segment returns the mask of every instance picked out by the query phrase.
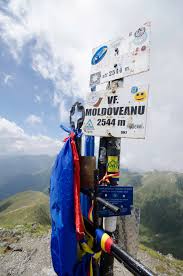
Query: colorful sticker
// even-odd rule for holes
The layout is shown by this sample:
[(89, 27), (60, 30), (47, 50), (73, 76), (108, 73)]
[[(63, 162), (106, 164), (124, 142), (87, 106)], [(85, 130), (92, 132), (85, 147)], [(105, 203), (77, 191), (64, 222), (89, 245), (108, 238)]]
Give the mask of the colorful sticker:
[(107, 52), (108, 48), (106, 45), (101, 47), (96, 51), (96, 52), (92, 58), (91, 63), (92, 65), (96, 65), (97, 64), (103, 59)]
[(88, 121), (84, 127), (85, 132), (86, 131), (89, 131), (94, 130), (94, 127), (92, 122), (91, 119), (89, 120)]
[(108, 167), (107, 171), (111, 173), (113, 172), (114, 173), (119, 172), (119, 161), (118, 156), (108, 156)]
[(133, 86), (131, 89), (131, 93), (134, 94), (137, 92), (138, 92), (138, 87), (137, 86)]
[(96, 85), (100, 84), (101, 76), (101, 72), (97, 72), (95, 73), (90, 75), (90, 85)]
[(145, 34), (146, 30), (145, 27), (142, 27), (138, 29), (134, 34), (135, 37), (137, 38), (141, 37)]
[(135, 45), (139, 45), (145, 42), (147, 38), (147, 34), (146, 29), (145, 27), (142, 27), (138, 29), (134, 34), (134, 39), (133, 41)]
[(140, 102), (145, 101), (147, 97), (147, 92), (145, 91), (140, 91), (142, 92), (137, 92), (134, 96), (135, 101)]

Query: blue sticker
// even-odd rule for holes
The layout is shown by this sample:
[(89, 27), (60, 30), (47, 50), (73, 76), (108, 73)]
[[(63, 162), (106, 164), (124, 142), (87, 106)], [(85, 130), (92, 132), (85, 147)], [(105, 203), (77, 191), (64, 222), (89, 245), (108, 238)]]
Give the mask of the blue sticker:
[(93, 65), (95, 65), (99, 63), (104, 57), (107, 52), (108, 48), (107, 46), (103, 46), (99, 48), (96, 52), (92, 58), (91, 63)]
[(138, 87), (137, 86), (133, 86), (131, 89), (131, 93), (134, 94), (137, 92), (138, 92)]

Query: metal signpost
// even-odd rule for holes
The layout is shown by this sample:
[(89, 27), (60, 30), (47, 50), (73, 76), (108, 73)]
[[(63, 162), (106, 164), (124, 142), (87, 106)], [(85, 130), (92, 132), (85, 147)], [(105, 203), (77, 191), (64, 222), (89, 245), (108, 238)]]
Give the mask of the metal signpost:
[[(145, 137), (147, 112), (148, 106), (149, 88), (148, 84), (134, 84), (130, 86), (125, 86), (125, 78), (137, 74), (148, 71), (150, 68), (149, 62), (150, 52), (150, 42), (151, 24), (148, 22), (133, 32), (131, 32), (125, 37), (105, 43), (93, 50), (91, 64), (90, 86), (92, 91), (87, 97), (85, 107), (85, 116), (78, 120), (78, 128), (80, 129), (82, 120), (82, 131), (88, 138), (88, 149), (85, 149), (86, 155), (93, 155), (94, 151), (94, 144), (93, 140), (96, 135), (100, 137), (98, 164), (98, 171), (95, 170), (93, 177), (86, 179), (85, 175), (90, 169), (90, 160), (94, 164), (94, 156), (85, 158), (81, 157), (83, 173), (83, 184), (81, 184), (81, 192), (86, 196), (93, 200), (93, 224), (84, 218), (86, 228), (94, 236), (94, 232), (96, 228), (100, 228), (107, 232), (111, 237), (116, 229), (117, 216), (126, 216), (131, 214), (133, 202), (133, 187), (118, 186), (120, 175), (120, 158), (121, 138), (144, 139)], [(124, 251), (113, 245), (111, 254), (102, 251), (100, 266), (100, 275), (109, 276), (113, 276), (113, 261), (115, 256), (120, 261), (131, 271), (136, 275), (153, 275)], [(77, 102), (71, 110), (70, 124), (76, 126), (72, 121), (72, 117), (76, 107), (83, 115), (83, 107)], [(79, 150), (81, 153), (81, 139), (78, 139), (77, 144)], [(100, 90), (100, 85), (106, 83), (106, 90)], [(95, 267), (96, 275), (99, 268), (96, 263)], [(98, 244), (94, 243), (94, 251)], [(84, 213), (86, 216), (86, 209)]]

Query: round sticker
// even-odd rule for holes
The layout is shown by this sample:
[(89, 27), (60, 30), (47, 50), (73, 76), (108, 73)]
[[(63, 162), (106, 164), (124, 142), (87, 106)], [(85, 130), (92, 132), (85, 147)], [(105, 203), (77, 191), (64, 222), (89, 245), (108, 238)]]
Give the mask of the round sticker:
[(142, 36), (142, 34), (143, 36), (146, 30), (145, 27), (142, 27), (138, 29), (134, 34), (135, 37), (138, 38)]
[(138, 92), (138, 87), (137, 86), (133, 86), (131, 89), (131, 93), (134, 94), (137, 92)]
[(145, 42), (147, 38), (147, 34), (146, 29), (145, 27), (142, 27), (138, 29), (134, 34), (134, 38), (133, 43), (136, 45), (140, 45)]
[(146, 46), (145, 45), (141, 47), (141, 51), (145, 51), (146, 50)]

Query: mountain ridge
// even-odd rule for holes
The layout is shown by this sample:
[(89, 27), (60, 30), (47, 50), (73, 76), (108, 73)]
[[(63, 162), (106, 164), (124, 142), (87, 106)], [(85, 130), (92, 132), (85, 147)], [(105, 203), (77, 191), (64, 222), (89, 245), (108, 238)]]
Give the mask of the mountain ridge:
[(25, 192), (19, 193), (4, 200), (0, 202), (0, 226), (5, 227), (13, 227), (19, 225), (30, 225), (35, 224), (48, 225), (50, 224), (49, 207), (49, 200), (48, 196), (41, 192), (31, 191), (27, 191)]

